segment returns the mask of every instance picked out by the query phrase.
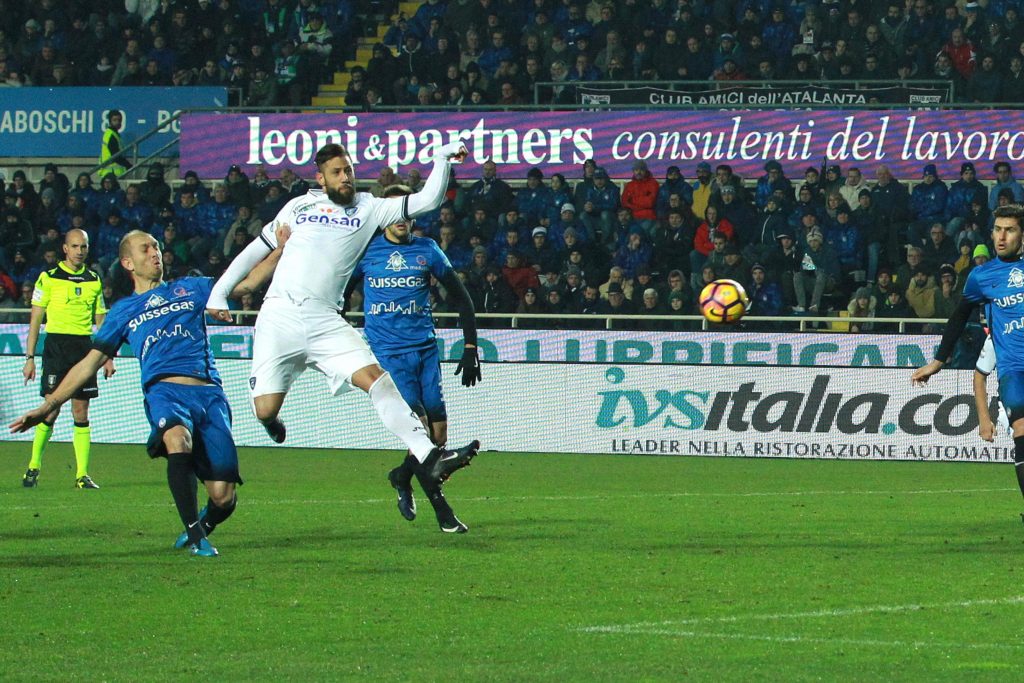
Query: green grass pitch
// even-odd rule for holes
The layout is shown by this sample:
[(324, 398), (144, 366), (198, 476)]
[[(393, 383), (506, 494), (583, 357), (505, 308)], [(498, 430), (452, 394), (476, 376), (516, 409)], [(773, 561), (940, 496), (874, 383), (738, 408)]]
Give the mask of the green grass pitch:
[(0, 652), (0, 681), (314, 680), (579, 681), (1020, 680), (1024, 623), (1024, 508), (1009, 466), (941, 463), (849, 462), (484, 453), (446, 486), (450, 501), (471, 532), (460, 537), (441, 534), (424, 500), (413, 524), (400, 519), (384, 475), (399, 459), (398, 453), (242, 449), (244, 485), (237, 514), (212, 536), (222, 556), (200, 561), (170, 547), (180, 528), (166, 488), (162, 463), (150, 462), (140, 447), (95, 445), (92, 472), (102, 491), (75, 491), (68, 444), (50, 447), (37, 490), (20, 487), (28, 444), (0, 443)]

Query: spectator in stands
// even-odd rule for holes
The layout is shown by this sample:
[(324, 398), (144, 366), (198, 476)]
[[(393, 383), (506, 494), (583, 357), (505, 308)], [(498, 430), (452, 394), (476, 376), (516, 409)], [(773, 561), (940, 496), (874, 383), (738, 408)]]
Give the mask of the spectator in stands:
[(876, 208), (879, 223), (888, 239), (884, 250), (892, 266), (900, 261), (901, 247), (906, 241), (906, 227), (909, 211), (909, 194), (905, 186), (894, 178), (886, 165), (880, 165), (876, 171), (877, 183), (871, 188), (872, 204)]
[(678, 166), (672, 165), (667, 168), (665, 182), (658, 188), (655, 210), (658, 220), (664, 220), (669, 212), (669, 197), (673, 194), (679, 195), (680, 199), (684, 202), (687, 208), (691, 207), (693, 202), (693, 189), (684, 179)]
[(981, 59), (980, 69), (975, 72), (968, 83), (969, 91), (968, 101), (975, 102), (990, 102), (1003, 91), (1003, 75), (996, 66), (995, 57), (991, 54), (985, 54)]
[(747, 193), (743, 185), (743, 181), (741, 177), (733, 172), (732, 166), (725, 164), (721, 164), (716, 167), (715, 174), (715, 178), (712, 185), (712, 195), (717, 201), (722, 190), (726, 186), (732, 186), (739, 200), (744, 202), (748, 200)]
[[(607, 291), (607, 308), (605, 313), (611, 315), (635, 315), (636, 309), (631, 299), (627, 298), (622, 284), (617, 282), (613, 282), (609, 284)], [(635, 329), (635, 322), (631, 320), (616, 320), (610, 323), (612, 329), (624, 330)]]
[(948, 189), (945, 183), (937, 178), (937, 170), (935, 164), (927, 164), (923, 172), (923, 182), (916, 185), (911, 193), (910, 202), (910, 213), (911, 221), (908, 227), (908, 243), (918, 246), (924, 245), (926, 232), (932, 223), (941, 222), (944, 226), (948, 219), (946, 211), (948, 195)]
[(946, 234), (952, 238), (956, 238), (960, 233), (962, 224), (970, 212), (972, 201), (979, 191), (984, 192), (984, 187), (976, 178), (974, 163), (966, 162), (961, 165), (960, 179), (951, 185), (947, 196), (946, 213), (949, 219), (945, 226)]
[(116, 206), (112, 206), (107, 213), (104, 221), (99, 228), (96, 238), (90, 246), (91, 250), (90, 258), (98, 261), (105, 274), (112, 264), (117, 260), (119, 247), (121, 239), (129, 230), (122, 220), (120, 209)]
[(594, 172), (592, 187), (586, 188), (582, 199), (583, 209), (581, 220), (587, 227), (588, 234), (594, 236), (595, 240), (608, 242), (613, 236), (612, 221), (620, 202), (620, 193), (618, 187), (609, 181), (608, 173), (602, 168), (597, 168)]
[(256, 213), (264, 224), (268, 223), (272, 220), (288, 201), (288, 197), (285, 193), (280, 181), (274, 180), (269, 183), (267, 187), (267, 193), (263, 201), (259, 206)]
[(482, 177), (470, 186), (466, 196), (471, 205), (483, 208), (488, 215), (494, 216), (505, 212), (514, 205), (514, 194), (510, 186), (504, 181), (497, 177), (497, 165), (492, 161), (488, 160), (482, 165)]
[[(847, 307), (847, 311), (851, 318), (874, 318), (876, 313), (877, 303), (877, 299), (873, 296), (870, 288), (866, 287), (861, 287), (856, 290)], [(867, 322), (850, 322), (849, 331), (853, 333), (867, 332), (871, 332), (873, 328), (873, 323), (869, 321)]]
[(543, 172), (537, 167), (531, 169), (527, 174), (526, 186), (517, 192), (515, 198), (515, 203), (519, 213), (530, 224), (537, 225), (542, 219), (547, 217), (547, 209), (551, 201), (552, 191), (543, 184)]
[(999, 101), (1017, 103), (1024, 102), (1024, 57), (1019, 54), (1015, 54), (1010, 57), (1009, 70), (1003, 75)]
[(177, 191), (175, 202), (179, 201), (181, 193), (186, 189), (191, 190), (196, 199), (200, 202), (210, 201), (210, 192), (201, 181), (197, 173), (193, 170), (190, 170), (185, 173), (182, 185), (180, 185)]
[(858, 196), (861, 190), (868, 189), (868, 186), (861, 173), (860, 169), (856, 167), (851, 167), (848, 171), (845, 181), (837, 190), (845, 202), (850, 206), (856, 206), (858, 202)]
[(28, 181), (25, 172), (20, 169), (14, 171), (11, 183), (7, 188), (7, 192), (16, 198), (15, 206), (30, 215), (33, 215), (37, 211), (40, 200), (38, 195), (32, 183)]
[(851, 220), (851, 212), (848, 206), (844, 203), (837, 212), (835, 223), (826, 228), (825, 235), (825, 241), (836, 251), (842, 276), (853, 275), (855, 280), (862, 283), (865, 279), (864, 250), (863, 237), (858, 228)]
[(652, 251), (645, 232), (638, 226), (629, 233), (625, 243), (617, 249), (614, 258), (615, 265), (623, 269), (626, 279), (633, 280), (641, 267), (649, 268), (651, 263)]
[(44, 167), (44, 175), (39, 184), (39, 195), (48, 188), (54, 191), (54, 201), (57, 206), (64, 206), (68, 195), (70, 191), (70, 183), (66, 175), (60, 172), (57, 166), (52, 163), (47, 163)]
[(315, 92), (316, 87), (325, 80), (324, 72), (330, 58), (333, 47), (333, 34), (326, 24), (322, 12), (318, 11), (311, 11), (308, 17), (308, 23), (299, 30), (297, 49), (305, 74), (306, 87), (308, 92)]
[(521, 250), (527, 261), (536, 273), (560, 272), (562, 258), (556, 247), (548, 241), (548, 230), (542, 226), (536, 226), (531, 232), (531, 243), (527, 245)]
[(621, 196), (621, 206), (630, 210), (633, 217), (645, 231), (648, 238), (653, 236), (657, 219), (656, 208), (659, 189), (658, 183), (651, 174), (645, 161), (639, 160), (633, 163), (633, 177), (625, 186)]
[[(231, 257), (231, 247), (236, 241), (236, 234), (243, 233), (251, 239), (259, 238), (259, 234), (263, 227), (263, 222), (253, 214), (252, 207), (245, 204), (239, 207), (238, 214), (231, 223), (224, 237), (224, 254), (230, 261)], [(246, 240), (244, 244), (249, 244), (249, 240)]]
[[(972, 43), (965, 38), (963, 30), (955, 27), (950, 34), (950, 38), (940, 50), (940, 56), (945, 55), (949, 58), (951, 65), (964, 80), (970, 80), (974, 72), (976, 63), (976, 55)], [(910, 295), (908, 291), (908, 300)]]
[(156, 162), (149, 166), (145, 180), (137, 186), (140, 200), (154, 209), (170, 202), (171, 198), (171, 188), (164, 179), (164, 167), (162, 163)]
[(537, 273), (532, 267), (525, 263), (521, 253), (516, 250), (509, 250), (506, 254), (506, 261), (501, 273), (506, 283), (521, 301), (527, 289), (539, 287), (539, 279)]
[(997, 162), (994, 167), (994, 171), (996, 174), (996, 181), (990, 186), (989, 193), (989, 209), (994, 211), (998, 204), (998, 197), (1001, 190), (1008, 189), (1012, 192), (1015, 204), (1024, 202), (1024, 188), (1016, 180), (1013, 176), (1012, 169), (1008, 162)]
[(719, 195), (713, 201), (721, 219), (731, 225), (734, 231), (731, 239), (741, 246), (749, 244), (755, 239), (756, 231), (756, 217), (748, 204), (737, 198), (735, 186), (727, 184), (722, 187)]
[(694, 215), (698, 220), (703, 220), (705, 215), (705, 210), (709, 203), (713, 194), (715, 187), (710, 165), (706, 162), (699, 162), (696, 167), (696, 179), (692, 186), (692, 204), (691, 208)]
[(806, 308), (807, 313), (816, 314), (820, 312), (823, 295), (834, 292), (840, 278), (840, 268), (837, 255), (832, 247), (825, 242), (821, 231), (816, 228), (807, 234), (807, 247), (801, 269), (794, 273), (794, 286), (797, 304), (794, 310), (801, 311)]
[(119, 182), (113, 172), (107, 172), (101, 182), (100, 187), (89, 207), (93, 214), (93, 222), (101, 222), (106, 219), (106, 214), (111, 207), (123, 205), (125, 197), (124, 191), (122, 190)]
[[(783, 314), (784, 305), (782, 287), (776, 282), (768, 280), (766, 267), (758, 262), (750, 267), (750, 275), (746, 289), (751, 303), (747, 314), (758, 316), (778, 316)], [(755, 324), (755, 327), (763, 327)]]
[(781, 164), (777, 161), (771, 160), (764, 164), (765, 175), (758, 180), (755, 192), (755, 204), (758, 210), (765, 210), (768, 198), (778, 191), (782, 191), (783, 196), (791, 199), (793, 195), (792, 181), (785, 177)]
[(695, 232), (691, 224), (687, 223), (684, 213), (680, 210), (673, 210), (668, 213), (667, 219), (655, 232), (652, 264), (654, 268), (662, 272), (689, 265), (689, 255), (693, 248)]
[(142, 201), (140, 185), (129, 185), (124, 192), (124, 202), (118, 206), (124, 222), (133, 228), (148, 232), (153, 224), (154, 212), (150, 206)]
[(924, 253), (922, 247), (910, 246), (906, 251), (905, 261), (896, 270), (894, 277), (896, 284), (905, 289), (909, 284), (915, 272), (924, 266)]
[[(944, 263), (939, 269), (939, 281), (934, 293), (933, 318), (948, 319), (957, 308), (962, 298), (961, 285), (959, 285), (957, 275), (953, 266)], [(941, 326), (936, 326), (934, 332), (941, 332)]]
[(729, 279), (741, 282), (745, 281), (749, 273), (750, 264), (744, 259), (738, 247), (733, 243), (726, 243), (723, 253), (723, 262), (720, 264), (715, 264), (715, 271), (717, 276), (721, 278)]
[(947, 236), (945, 226), (939, 222), (935, 222), (929, 230), (929, 238), (923, 249), (923, 262), (932, 272), (936, 272), (940, 265), (947, 264), (952, 265), (958, 257), (958, 250), (952, 238)]
[(935, 318), (935, 297), (936, 287), (935, 282), (925, 267), (919, 266), (914, 269), (912, 277), (905, 290), (905, 299), (914, 312), (916, 318)]

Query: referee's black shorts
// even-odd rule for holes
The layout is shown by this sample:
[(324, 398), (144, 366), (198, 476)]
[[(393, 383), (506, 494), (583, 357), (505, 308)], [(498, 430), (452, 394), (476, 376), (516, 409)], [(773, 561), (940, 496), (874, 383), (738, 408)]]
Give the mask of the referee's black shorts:
[[(40, 394), (45, 397), (53, 392), (61, 382), (71, 368), (86, 356), (92, 348), (91, 337), (83, 335), (47, 334), (44, 343)], [(98, 396), (97, 376), (93, 375), (71, 398), (90, 400)]]

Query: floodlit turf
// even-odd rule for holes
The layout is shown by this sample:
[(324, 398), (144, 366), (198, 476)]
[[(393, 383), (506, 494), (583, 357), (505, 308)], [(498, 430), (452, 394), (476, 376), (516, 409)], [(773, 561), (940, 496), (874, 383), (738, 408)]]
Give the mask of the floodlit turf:
[(447, 488), (450, 501), (471, 532), (460, 537), (441, 534), (424, 500), (414, 524), (401, 520), (384, 477), (398, 454), (260, 449), (242, 450), (244, 485), (237, 514), (212, 537), (222, 557), (200, 561), (170, 547), (180, 529), (158, 463), (150, 462), (139, 447), (94, 447), (93, 475), (102, 491), (74, 490), (69, 446), (51, 447), (37, 490), (20, 487), (28, 444), (0, 444), (0, 652), (0, 680), (557, 680), (561, 681), (710, 680), (1020, 680), (1024, 623), (1024, 509), (1008, 465), (742, 460), (483, 453), (469, 470), (457, 473)]

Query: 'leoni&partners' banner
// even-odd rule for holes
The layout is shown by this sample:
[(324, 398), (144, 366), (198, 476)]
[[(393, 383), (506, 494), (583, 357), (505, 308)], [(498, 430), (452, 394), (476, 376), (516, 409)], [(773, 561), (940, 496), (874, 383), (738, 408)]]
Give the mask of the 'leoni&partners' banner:
[(1004, 160), (1014, 163), (1024, 159), (1024, 111), (774, 111), (454, 112), (306, 114), (196, 114), (183, 116), (180, 150), (182, 168), (195, 170), (203, 177), (220, 177), (236, 162), (250, 170), (263, 165), (273, 177), (287, 166), (310, 178), (315, 151), (330, 141), (347, 146), (361, 178), (372, 178), (385, 166), (396, 168), (427, 166), (440, 146), (462, 136), (471, 154), (458, 176), (463, 180), (478, 177), (480, 164), (490, 159), (498, 163), (500, 176), (523, 179), (530, 168), (538, 167), (548, 175), (557, 171), (578, 178), (583, 161), (593, 158), (615, 178), (630, 178), (633, 162), (643, 159), (659, 178), (671, 164), (680, 166), (687, 177), (693, 176), (697, 162), (728, 163), (742, 176), (759, 177), (767, 160), (778, 160), (789, 176), (801, 177), (806, 166), (825, 162), (861, 166), (871, 176), (876, 165), (887, 164), (898, 179), (920, 179), (924, 164), (936, 164), (940, 177), (957, 178), (962, 161), (976, 162), (981, 179), (994, 177), (992, 162)]
[[(227, 106), (226, 88), (220, 87), (121, 87), (115, 88), (89, 87), (48, 88), (31, 87), (27, 88), (4, 88), (0, 110), (0, 157), (98, 157), (108, 110), (118, 110), (123, 114), (122, 142), (124, 146), (172, 117), (180, 110), (194, 108), (215, 108)], [(142, 155), (153, 153), (174, 140), (180, 132), (180, 123), (176, 121), (141, 145)]]
[[(642, 332), (636, 331), (479, 329), (479, 354), (487, 362), (560, 362), (653, 364), (806, 366), (811, 367), (919, 367), (931, 359), (939, 342), (939, 336), (917, 335), (862, 335), (837, 333), (777, 334), (738, 332)], [(211, 347), (216, 358), (252, 358), (253, 327), (245, 326), (210, 326)], [(28, 326), (23, 324), (0, 324), (0, 355), (24, 356)], [(439, 350), (443, 359), (458, 361), (462, 355), (462, 331), (457, 329), (442, 328), (437, 330)]]
[[(486, 449), (516, 452), (604, 453), (630, 455), (757, 457), (1013, 462), (1012, 439), (1002, 431), (991, 445), (977, 437), (977, 418), (971, 393), (972, 371), (947, 370), (936, 375), (924, 389), (911, 387), (909, 369), (841, 369), (720, 367), (712, 371), (685, 366), (545, 364), (487, 364), (481, 384), (466, 389), (450, 371), (443, 374), (452, 444), (479, 438)], [(401, 444), (382, 427), (364, 393), (356, 391), (334, 398), (321, 375), (311, 370), (300, 377), (285, 402), (282, 418), (290, 428), (286, 447), (402, 449)], [(100, 395), (89, 407), (94, 441), (144, 444), (148, 433), (141, 398), (138, 363), (133, 359), (118, 360), (118, 373), (109, 381), (100, 380)], [(269, 438), (252, 414), (248, 393), (249, 361), (224, 360), (217, 363), (233, 410), (235, 442), (248, 446), (271, 446)], [(0, 357), (0, 419), (6, 425), (40, 402), (36, 389), (23, 386), (20, 358)], [(71, 438), (70, 420), (60, 420), (54, 435), (59, 441)], [(31, 434), (4, 438), (31, 439)]]

